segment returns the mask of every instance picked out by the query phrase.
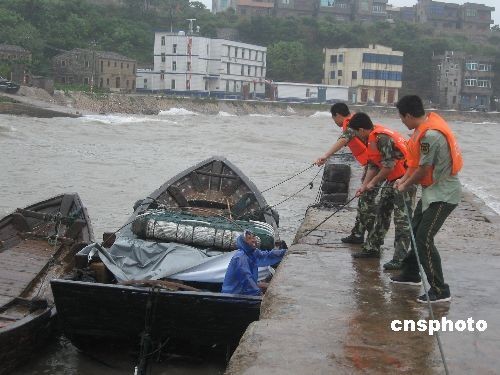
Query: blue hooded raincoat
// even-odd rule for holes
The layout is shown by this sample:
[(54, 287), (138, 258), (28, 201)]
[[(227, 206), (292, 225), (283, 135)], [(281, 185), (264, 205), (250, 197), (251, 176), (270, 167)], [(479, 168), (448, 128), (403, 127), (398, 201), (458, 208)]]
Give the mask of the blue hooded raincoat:
[(253, 295), (258, 296), (263, 294), (257, 284), (258, 278), (258, 267), (268, 266), (278, 263), (283, 257), (285, 253), (285, 249), (281, 250), (263, 251), (258, 249), (254, 249), (244, 241), (243, 235), (240, 235), (237, 240), (238, 250), (231, 260), (227, 269), (222, 287), (222, 293), (240, 294), (247, 295)]

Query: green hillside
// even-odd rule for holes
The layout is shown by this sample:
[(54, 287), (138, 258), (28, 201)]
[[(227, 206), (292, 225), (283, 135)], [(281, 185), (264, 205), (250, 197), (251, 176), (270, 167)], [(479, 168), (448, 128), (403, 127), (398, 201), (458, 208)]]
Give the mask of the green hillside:
[[(495, 32), (480, 43), (469, 41), (463, 36), (448, 36), (417, 25), (402, 23), (391, 24), (384, 22), (372, 24), (341, 23), (326, 19), (300, 18), (301, 19), (263, 17), (243, 18), (229, 12), (213, 15), (201, 3), (184, 0), (123, 0), (119, 2), (107, 1), (102, 5), (82, 0), (0, 0), (0, 43), (19, 45), (33, 52), (32, 71), (37, 74), (50, 75), (50, 59), (58, 52), (75, 48), (88, 48), (95, 43), (97, 49), (114, 51), (136, 59), (141, 63), (152, 63), (154, 30), (187, 30), (187, 18), (195, 18), (203, 36), (215, 37), (217, 28), (228, 27), (238, 30), (241, 41), (268, 46), (268, 78), (282, 81), (321, 82), (323, 61), (322, 48), (366, 47), (371, 43), (378, 43), (404, 52), (404, 83), (403, 92), (415, 92), (425, 97), (430, 95), (431, 56), (449, 50), (456, 50), (496, 57), (500, 62), (500, 30)], [(500, 82), (498, 78), (494, 84), (496, 95), (500, 95)], [(500, 64), (495, 64), (495, 71), (500, 78)]]

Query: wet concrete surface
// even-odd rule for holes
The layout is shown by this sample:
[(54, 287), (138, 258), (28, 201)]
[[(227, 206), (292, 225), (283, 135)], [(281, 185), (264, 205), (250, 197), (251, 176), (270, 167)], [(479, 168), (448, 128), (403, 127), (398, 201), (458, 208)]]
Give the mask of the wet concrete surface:
[[(339, 239), (349, 233), (354, 221), (356, 209), (354, 201), (348, 209), (341, 211), (308, 236), (303, 235), (334, 211), (310, 207), (297, 235), (298, 241), (292, 246), (279, 268), (263, 301), (260, 321), (252, 323), (243, 337), (227, 368), (226, 374), (333, 374), (371, 373), (439, 374), (445, 371), (435, 336), (424, 332), (395, 332), (390, 329), (392, 320), (431, 320), (427, 304), (416, 303), (416, 298), (423, 293), (423, 288), (389, 283), (391, 273), (383, 270), (382, 265), (392, 258), (394, 233), (392, 226), (386, 238), (382, 259), (352, 259), (351, 253), (359, 250), (359, 245), (345, 245)], [(498, 216), (475, 199), (472, 195), (465, 193), (462, 203), (450, 216), (436, 237), (436, 245), (440, 252), (445, 280), (451, 286), (452, 302), (433, 304), (435, 319), (445, 318), (454, 321), (471, 319), (487, 321), (487, 328), (484, 332), (466, 330), (440, 333), (450, 374), (494, 374), (500, 372), (500, 294), (498, 290), (500, 270), (500, 237)]]

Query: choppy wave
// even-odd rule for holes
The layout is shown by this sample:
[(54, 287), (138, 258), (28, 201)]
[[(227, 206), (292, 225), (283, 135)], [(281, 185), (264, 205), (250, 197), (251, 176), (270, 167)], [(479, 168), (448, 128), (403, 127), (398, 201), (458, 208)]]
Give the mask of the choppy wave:
[(331, 113), (330, 112), (322, 111), (318, 111), (308, 117), (313, 118), (318, 118), (327, 117), (331, 117)]
[(223, 117), (237, 117), (237, 115), (222, 111), (221, 110), (218, 114), (218, 116)]
[(105, 124), (121, 124), (132, 123), (155, 122), (164, 122), (175, 123), (168, 120), (151, 117), (144, 117), (121, 115), (87, 115), (79, 118), (80, 121), (89, 122), (95, 122)]
[(276, 116), (268, 114), (249, 114), (250, 117), (263, 117), (267, 118), (276, 117)]
[(500, 203), (499, 198), (492, 194), (487, 188), (482, 186), (478, 186), (477, 184), (464, 182), (463, 184), (466, 189), (471, 192), (483, 201), (485, 204), (487, 206), (493, 210), (498, 214), (500, 214)]
[(14, 126), (8, 125), (0, 125), (0, 132), (5, 133), (15, 132), (17, 130)]
[(161, 111), (159, 113), (160, 116), (194, 116), (198, 115), (197, 113), (187, 110), (183, 108), (170, 108), (169, 110)]

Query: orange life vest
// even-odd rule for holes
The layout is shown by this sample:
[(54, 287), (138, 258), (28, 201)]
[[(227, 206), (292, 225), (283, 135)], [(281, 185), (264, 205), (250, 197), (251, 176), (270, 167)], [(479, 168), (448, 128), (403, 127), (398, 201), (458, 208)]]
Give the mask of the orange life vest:
[[(347, 143), (347, 145), (351, 151), (355, 159), (363, 166), (367, 164), (368, 158), (367, 151), (367, 147), (361, 139), (355, 136)], [(352, 115), (351, 115), (344, 119), (342, 126), (342, 131), (346, 131)]]
[(393, 169), (387, 177), (387, 181), (393, 181), (403, 176), (406, 173), (405, 160), (408, 154), (407, 145), (407, 140), (402, 135), (397, 132), (379, 125), (375, 125), (368, 138), (368, 160), (378, 166), (382, 167), (381, 161), (383, 157), (377, 147), (377, 135), (382, 134), (388, 135), (394, 141), (394, 145), (405, 157), (397, 160)]
[[(408, 149), (409, 155), (407, 161), (408, 167), (415, 169), (419, 167), (420, 160), (421, 146), (420, 142), (423, 136), (426, 134), (427, 130), (436, 130), (442, 133), (445, 137), (449, 146), (452, 160), (452, 168), (451, 175), (456, 175), (461, 169), (463, 165), (463, 161), (461, 153), (455, 137), (448, 124), (438, 114), (430, 112), (427, 118), (427, 121), (419, 125), (415, 130), (408, 143)], [(418, 183), (425, 187), (433, 185), (433, 173), (434, 167), (432, 167), (424, 177)]]

